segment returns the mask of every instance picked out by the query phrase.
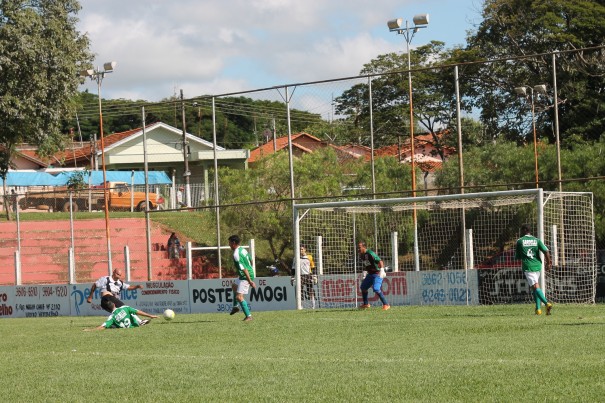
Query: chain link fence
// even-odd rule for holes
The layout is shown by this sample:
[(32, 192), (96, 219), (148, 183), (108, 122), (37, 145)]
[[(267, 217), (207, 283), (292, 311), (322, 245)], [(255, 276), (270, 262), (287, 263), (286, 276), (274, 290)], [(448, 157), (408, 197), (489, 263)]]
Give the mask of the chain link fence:
[[(110, 266), (128, 269), (131, 280), (226, 277), (233, 275), (226, 240), (233, 232), (254, 241), (258, 272), (269, 274), (268, 267), (277, 266), (281, 275), (289, 272), (292, 256), (292, 202), (397, 197), (413, 194), (440, 194), (540, 187), (548, 190), (593, 192), (595, 199), (595, 231), (598, 251), (605, 249), (605, 221), (602, 215), (605, 204), (605, 164), (602, 157), (603, 107), (604, 47), (569, 52), (442, 66), (432, 63), (411, 71), (412, 98), (408, 91), (408, 70), (391, 72), (379, 65), (368, 68), (367, 75), (135, 106), (124, 106), (104, 111), (108, 119), (129, 116), (140, 120), (139, 106), (143, 106), (150, 121), (158, 120), (161, 113), (174, 109), (174, 127), (187, 129), (208, 152), (191, 151), (188, 141), (153, 137), (146, 146), (150, 169), (166, 172), (173, 183), (149, 189), (157, 194), (157, 202), (147, 211), (133, 200), (119, 211), (110, 208), (106, 218), (96, 190), (84, 191), (71, 201), (57, 196), (57, 190), (39, 193), (52, 196), (52, 202), (23, 202), (16, 215), (37, 211), (41, 218), (2, 222), (3, 266), (0, 284), (16, 283), (15, 265), (21, 264), (21, 283), (69, 281), (69, 264), (75, 268), (75, 282), (88, 282), (108, 273)], [(217, 159), (211, 149), (253, 149), (246, 164)], [(318, 159), (307, 164), (303, 157), (321, 149), (332, 149), (336, 162)], [(181, 243), (178, 253), (171, 255), (167, 243), (173, 231)], [(8, 186), (5, 193), (15, 190), (20, 201), (35, 190)], [(112, 145), (116, 151), (132, 151), (126, 143)], [(380, 159), (390, 155), (399, 163), (392, 167)], [(2, 206), (15, 216), (9, 197)], [(180, 120), (181, 107), (190, 120)], [(137, 192), (146, 190), (138, 185), (128, 189)], [(122, 157), (141, 159), (141, 153)]]

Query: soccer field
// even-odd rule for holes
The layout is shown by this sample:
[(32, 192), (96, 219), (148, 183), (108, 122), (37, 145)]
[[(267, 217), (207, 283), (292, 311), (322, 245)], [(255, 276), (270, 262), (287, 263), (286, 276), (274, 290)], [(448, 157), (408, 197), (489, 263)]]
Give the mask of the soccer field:
[(3, 383), (2, 400), (23, 402), (54, 401), (58, 402), (99, 400), (148, 402), (247, 401), (431, 401), (602, 401), (605, 394), (605, 307), (601, 305), (556, 305), (552, 316), (534, 316), (532, 304), (460, 307), (395, 307), (385, 312), (375, 308), (367, 311), (337, 310), (257, 312), (253, 322), (242, 323), (242, 315), (214, 314), (178, 315), (171, 323), (158, 318), (143, 328), (82, 332), (83, 328), (97, 326), (103, 317), (67, 317), (0, 320), (2, 347), (0, 374)]

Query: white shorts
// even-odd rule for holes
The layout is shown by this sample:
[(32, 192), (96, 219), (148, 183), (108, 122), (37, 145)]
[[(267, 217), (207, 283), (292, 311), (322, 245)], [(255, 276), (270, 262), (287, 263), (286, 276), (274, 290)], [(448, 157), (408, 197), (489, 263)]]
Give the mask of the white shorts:
[(541, 273), (540, 271), (534, 272), (526, 272), (528, 271), (524, 272), (525, 276), (530, 287), (532, 287), (536, 284), (540, 282), (539, 281)]
[(245, 295), (249, 293), (249, 289), (250, 285), (248, 281), (246, 280), (236, 279), (234, 283), (237, 285), (237, 291), (235, 291), (239, 294), (243, 294)]

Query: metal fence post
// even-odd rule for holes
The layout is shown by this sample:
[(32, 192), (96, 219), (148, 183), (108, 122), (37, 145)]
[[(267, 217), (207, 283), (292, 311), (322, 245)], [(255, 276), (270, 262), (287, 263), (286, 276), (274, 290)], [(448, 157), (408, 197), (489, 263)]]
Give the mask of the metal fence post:
[(130, 271), (131, 267), (130, 262), (130, 257), (129, 246), (125, 244), (124, 249), (125, 271), (126, 275), (126, 281), (130, 281)]
[(71, 246), (68, 250), (68, 280), (69, 284), (74, 284), (76, 283), (75, 278), (75, 269), (74, 254), (74, 250)]
[(15, 285), (20, 285), (22, 284), (21, 271), (21, 267), (20, 252), (21, 251), (18, 250), (14, 251), (15, 261)]
[(192, 244), (189, 240), (186, 244), (186, 252), (187, 272), (187, 279), (190, 280), (192, 279)]

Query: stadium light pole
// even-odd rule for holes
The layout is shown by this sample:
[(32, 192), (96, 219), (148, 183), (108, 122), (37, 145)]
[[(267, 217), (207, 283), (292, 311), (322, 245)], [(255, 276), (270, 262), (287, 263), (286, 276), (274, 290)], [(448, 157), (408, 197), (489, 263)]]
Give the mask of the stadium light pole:
[(112, 268), (111, 245), (110, 237), (109, 214), (108, 206), (109, 202), (106, 175), (106, 167), (105, 163), (103, 121), (102, 110), (101, 87), (102, 82), (106, 74), (112, 73), (117, 63), (114, 61), (104, 63), (103, 68), (89, 69), (81, 71), (81, 77), (88, 77), (93, 81), (97, 82), (98, 99), (99, 109), (99, 125), (101, 148), (101, 157), (103, 178), (104, 198), (104, 211), (108, 261), (108, 270), (110, 276), (112, 273)]
[[(536, 126), (535, 111), (535, 94), (538, 93), (542, 94), (546, 94), (546, 85), (540, 84), (541, 85), (515, 87), (514, 90), (517, 95), (526, 99), (529, 97), (531, 101), (531, 110), (532, 120), (533, 136), (534, 154), (535, 176), (535, 180), (536, 188), (539, 188), (539, 172), (538, 163), (537, 140)], [(529, 96), (528, 96), (527, 92), (529, 91)]]
[[(418, 14), (413, 17), (414, 26), (410, 27), (408, 19), (405, 22), (405, 27), (402, 26), (403, 20), (402, 18), (393, 19), (388, 21), (387, 25), (390, 31), (404, 36), (407, 48), (408, 74), (409, 107), (410, 119), (410, 142), (411, 164), (412, 198), (416, 196), (416, 175), (414, 129), (413, 104), (412, 74), (411, 73), (411, 53), (410, 48), (411, 42), (415, 34), (422, 28), (426, 28), (429, 22), (429, 14)], [(414, 242), (415, 270), (418, 271), (420, 270), (417, 227), (417, 213), (415, 207), (413, 210), (414, 234)]]
[(413, 17), (414, 26), (410, 27), (408, 19), (405, 22), (405, 27), (402, 26), (403, 20), (402, 18), (393, 19), (388, 21), (387, 25), (390, 31), (404, 36), (406, 43), (408, 67), (408, 79), (410, 126), (410, 148), (411, 156), (412, 178), (412, 188), (413, 194), (415, 197), (416, 186), (415, 163), (415, 151), (414, 130), (413, 107), (413, 94), (412, 85), (411, 62), (411, 55), (410, 48), (411, 42), (415, 34), (422, 28), (426, 28), (429, 22), (429, 14), (418, 14)]

